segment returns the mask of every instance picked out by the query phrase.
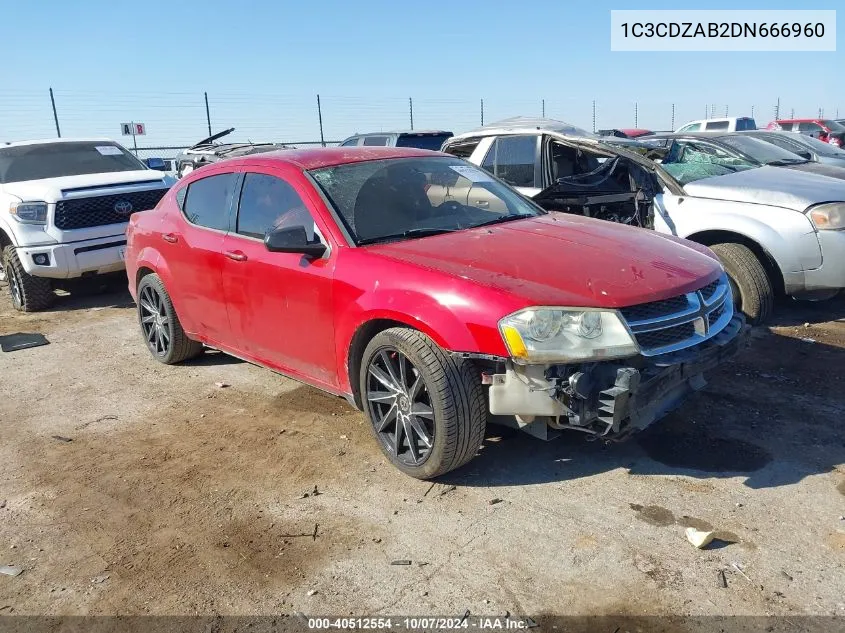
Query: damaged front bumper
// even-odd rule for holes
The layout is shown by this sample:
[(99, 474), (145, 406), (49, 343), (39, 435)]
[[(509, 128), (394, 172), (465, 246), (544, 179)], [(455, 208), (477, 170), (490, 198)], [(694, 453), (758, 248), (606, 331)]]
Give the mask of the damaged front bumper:
[(489, 384), (489, 408), (491, 414), (515, 419), (518, 427), (543, 439), (550, 439), (558, 429), (573, 429), (608, 439), (617, 439), (631, 432), (645, 428), (677, 407), (693, 392), (705, 387), (704, 373), (735, 356), (740, 349), (748, 345), (750, 329), (741, 315), (735, 315), (721, 332), (699, 345), (677, 352), (647, 358), (642, 356), (622, 360), (570, 365), (518, 365), (508, 362), (503, 373), (487, 375), (484, 381)]

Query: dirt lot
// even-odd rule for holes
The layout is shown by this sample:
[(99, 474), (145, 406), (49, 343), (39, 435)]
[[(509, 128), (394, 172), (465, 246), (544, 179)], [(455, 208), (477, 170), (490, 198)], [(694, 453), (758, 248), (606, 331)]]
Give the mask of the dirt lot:
[[(52, 312), (25, 316), (13, 312), (4, 290), (0, 305), (0, 333), (41, 332), (51, 340), (48, 346), (0, 354), (0, 562), (25, 568), (19, 577), (0, 576), (0, 614), (259, 614), (296, 612), (364, 615), (448, 613), (530, 614), (845, 614), (845, 301), (782, 305), (776, 327), (754, 331), (753, 349), (717, 377), (678, 412), (629, 442), (606, 446), (572, 433), (549, 444), (493, 426), (478, 459), (432, 485), (402, 476), (381, 455), (361, 415), (341, 400), (216, 352), (184, 366), (164, 367), (151, 359), (141, 340), (128, 294), (63, 298)], [(735, 543), (699, 552), (684, 539), (684, 526), (712, 526)]]

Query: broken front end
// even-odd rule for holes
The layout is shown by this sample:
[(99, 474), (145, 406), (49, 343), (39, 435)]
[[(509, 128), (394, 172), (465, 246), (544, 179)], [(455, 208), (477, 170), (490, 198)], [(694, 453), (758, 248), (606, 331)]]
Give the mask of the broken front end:
[(687, 396), (707, 384), (703, 375), (734, 356), (748, 342), (748, 329), (741, 314), (735, 314), (728, 278), (723, 274), (721, 278), (694, 292), (667, 299), (616, 310), (549, 308), (526, 309), (502, 320), (500, 328), (512, 356), (494, 372), (484, 374), (484, 383), (489, 385), (489, 412), (542, 439), (550, 439), (559, 429), (573, 429), (607, 439), (616, 439), (646, 427), (680, 405)]

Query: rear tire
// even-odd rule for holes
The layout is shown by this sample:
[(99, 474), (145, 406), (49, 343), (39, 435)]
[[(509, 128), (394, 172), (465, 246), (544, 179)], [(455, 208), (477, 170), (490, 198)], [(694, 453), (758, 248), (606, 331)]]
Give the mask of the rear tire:
[(2, 250), (2, 265), (5, 271), (13, 306), (17, 310), (23, 312), (32, 312), (46, 309), (53, 305), (55, 297), (50, 279), (32, 276), (25, 271), (14, 246), (8, 245)]
[(143, 277), (138, 285), (137, 292), (138, 301), (137, 305), (139, 322), (145, 342), (153, 357), (165, 364), (175, 364), (197, 356), (203, 352), (203, 345), (187, 337), (177, 316), (171, 300), (160, 277), (154, 273)]
[(748, 321), (755, 325), (763, 323), (769, 318), (773, 310), (775, 293), (773, 285), (763, 265), (754, 253), (745, 245), (737, 243), (719, 243), (709, 247), (719, 256), (732, 283), (735, 305), (745, 314)]
[(367, 345), (362, 358), (359, 382), (362, 404), (381, 449), (395, 467), (410, 476), (421, 479), (430, 479), (462, 466), (474, 457), (483, 440), (486, 422), (485, 397), (478, 372), (470, 361), (450, 355), (422, 333), (408, 328), (398, 327), (379, 332)]

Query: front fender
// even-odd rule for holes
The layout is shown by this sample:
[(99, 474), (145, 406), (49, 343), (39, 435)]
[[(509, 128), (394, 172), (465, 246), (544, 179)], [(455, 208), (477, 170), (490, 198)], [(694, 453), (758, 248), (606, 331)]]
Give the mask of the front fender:
[(378, 284), (369, 292), (358, 292), (356, 297), (349, 295), (350, 287), (340, 283), (336, 299), (336, 350), (340, 387), (347, 392), (352, 392), (349, 380), (350, 353), (358, 333), (375, 321), (390, 321), (402, 324), (426, 334), (441, 348), (451, 351), (488, 354), (498, 356), (508, 356), (507, 351), (498, 331), (496, 314), (506, 315), (510, 308), (489, 306), (488, 318), (477, 318), (479, 305), (473, 303), (472, 298), (445, 290), (441, 292), (412, 288), (380, 288)]
[(760, 245), (773, 259), (783, 273), (797, 273), (817, 268), (822, 264), (821, 249), (815, 229), (808, 218), (802, 213), (786, 208), (740, 202), (689, 197), (664, 196), (662, 198), (662, 207), (656, 215), (655, 229), (661, 232), (669, 233), (695, 241), (700, 234), (711, 232), (724, 232), (737, 234)]

